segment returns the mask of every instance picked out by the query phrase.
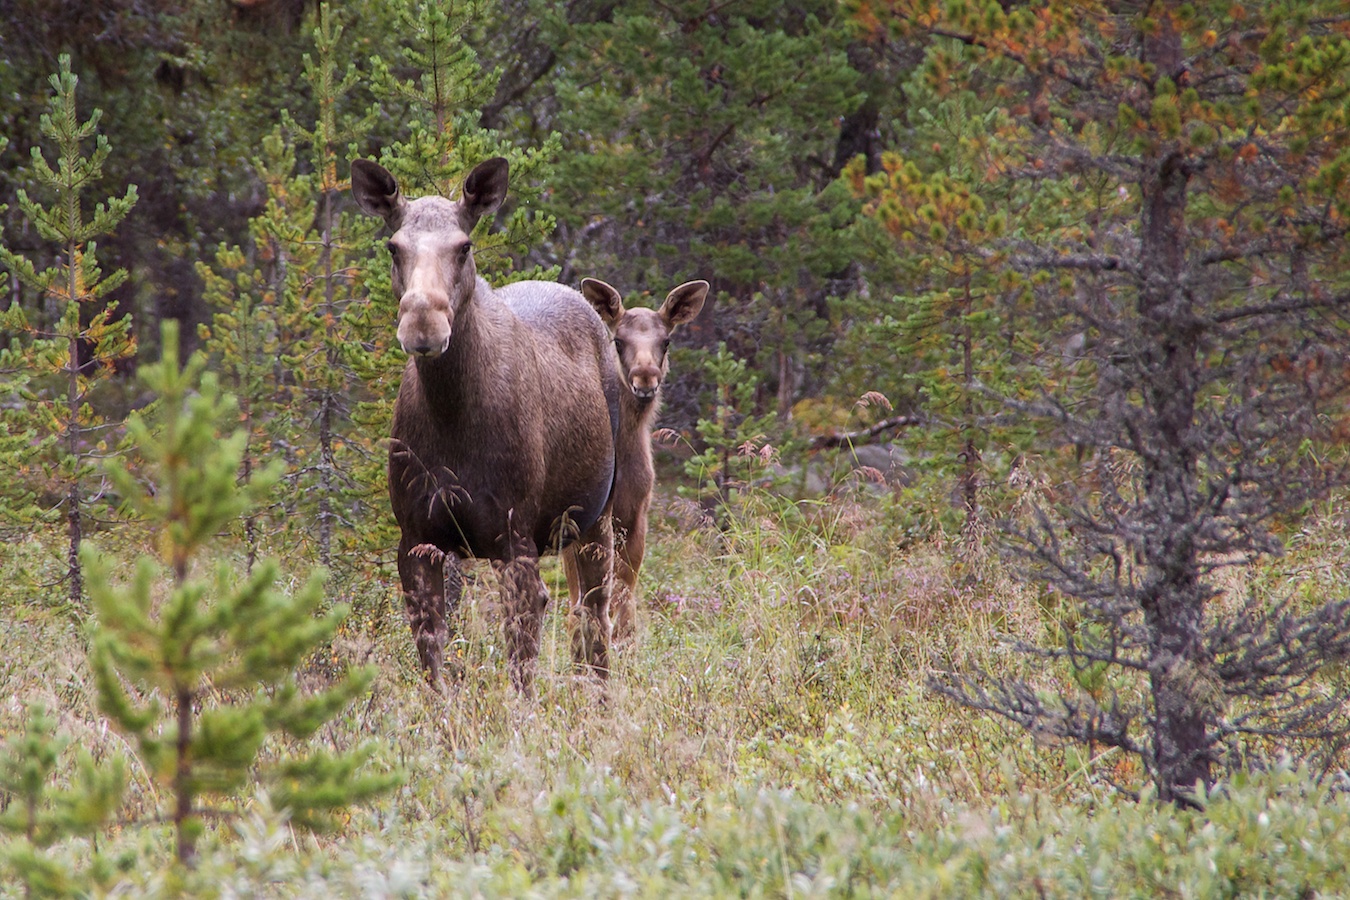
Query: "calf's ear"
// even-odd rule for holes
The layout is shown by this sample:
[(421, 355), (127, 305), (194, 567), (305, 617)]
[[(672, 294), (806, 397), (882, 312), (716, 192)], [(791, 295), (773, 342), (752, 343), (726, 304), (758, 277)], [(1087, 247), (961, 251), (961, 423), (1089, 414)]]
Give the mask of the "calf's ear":
[(581, 285), (581, 293), (592, 305), (605, 323), (612, 329), (616, 327), (625, 310), (623, 305), (622, 298), (616, 289), (602, 280), (591, 278), (584, 278)]
[(703, 307), (710, 285), (707, 281), (698, 280), (685, 283), (673, 289), (668, 295), (658, 313), (671, 329), (695, 319)]
[(396, 180), (384, 167), (370, 160), (356, 158), (351, 165), (352, 194), (359, 208), (365, 213), (382, 218), (391, 229), (396, 230), (405, 202)]

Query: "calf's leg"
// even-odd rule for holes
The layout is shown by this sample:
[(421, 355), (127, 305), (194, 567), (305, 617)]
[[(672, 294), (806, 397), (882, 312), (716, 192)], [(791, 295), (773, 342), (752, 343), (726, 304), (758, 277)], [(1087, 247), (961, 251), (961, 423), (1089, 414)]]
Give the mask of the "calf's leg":
[(629, 519), (626, 530), (616, 527), (614, 563), (614, 589), (611, 604), (611, 617), (613, 621), (613, 642), (616, 647), (622, 647), (633, 641), (636, 635), (638, 592), (638, 575), (644, 558), (647, 529), (647, 503), (643, 502)]
[(609, 655), (612, 627), (610, 617), (610, 605), (613, 591), (614, 537), (610, 515), (604, 515), (573, 545), (578, 587), (569, 615), (574, 663), (588, 668), (603, 679), (609, 675)]

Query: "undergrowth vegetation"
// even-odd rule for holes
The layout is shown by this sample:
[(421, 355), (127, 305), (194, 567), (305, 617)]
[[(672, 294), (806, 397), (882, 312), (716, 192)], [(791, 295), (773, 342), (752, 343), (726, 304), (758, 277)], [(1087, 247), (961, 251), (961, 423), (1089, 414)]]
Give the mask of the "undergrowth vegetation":
[[(638, 643), (621, 654), (607, 689), (572, 673), (564, 616), (548, 617), (536, 700), (517, 697), (506, 676), (495, 579), (486, 565), (473, 571), (458, 618), (464, 680), (444, 698), (423, 687), (393, 580), (381, 570), (343, 590), (354, 611), (302, 678), (321, 685), (342, 669), (374, 663), (381, 673), (368, 692), (312, 739), (330, 754), (373, 744), (375, 768), (404, 773), (403, 785), (388, 797), (346, 814), (329, 834), (300, 832), (259, 790), (207, 824), (195, 869), (173, 875), (173, 837), (153, 819), (155, 783), (133, 763), (127, 767), (128, 800), (114, 824), (93, 841), (76, 836), (52, 849), (53, 858), (88, 881), (74, 893), (215, 896), (1000, 896), (1334, 894), (1350, 890), (1341, 862), (1350, 848), (1350, 806), (1339, 775), (1301, 770), (1273, 756), (1219, 787), (1200, 813), (1153, 801), (1136, 759), (1037, 737), (949, 701), (925, 686), (932, 672), (974, 666), (1036, 680), (1050, 690), (1086, 674), (1035, 664), (1011, 645), (1057, 641), (1064, 611), (1034, 583), (1023, 580), (985, 544), (938, 537), (899, 550), (887, 537), (899, 498), (859, 491), (803, 505), (750, 489), (720, 529), (702, 523), (695, 504), (669, 496), (656, 504)], [(60, 589), (41, 591), (19, 575), (30, 553), (22, 543), (3, 562), (0, 738), (18, 741), (30, 702), (56, 711), (57, 731), (100, 762), (134, 755), (98, 713), (86, 655), (89, 624), (64, 605)], [(1290, 537), (1291, 553), (1262, 570), (1231, 577), (1230, 593), (1291, 591), (1314, 598), (1344, 591), (1346, 549), (1339, 519), (1327, 512)], [(544, 575), (560, 605), (567, 595), (561, 568), (548, 561)], [(56, 768), (61, 786), (78, 779), (75, 756), (66, 754)], [(244, 548), (221, 544), (219, 559), (243, 558)], [(290, 749), (273, 743), (264, 749), (261, 765)]]

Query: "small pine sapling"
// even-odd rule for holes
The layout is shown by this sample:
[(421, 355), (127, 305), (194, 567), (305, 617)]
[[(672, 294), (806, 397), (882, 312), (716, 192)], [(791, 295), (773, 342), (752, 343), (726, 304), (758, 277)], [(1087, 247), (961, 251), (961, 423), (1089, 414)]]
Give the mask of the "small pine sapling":
[[(207, 817), (230, 814), (229, 801), (256, 772), (275, 807), (288, 809), (293, 823), (323, 827), (333, 812), (391, 788), (398, 776), (361, 771), (369, 753), (287, 755), (284, 739), (305, 740), (370, 686), (373, 670), (355, 670), (324, 691), (301, 693), (295, 670), (334, 634), (347, 609), (339, 606), (321, 614), (323, 572), (315, 572), (295, 594), (274, 587), (280, 568), (275, 560), (264, 560), (242, 579), (229, 561), (219, 561), (207, 572), (209, 553), (219, 553), (217, 535), (234, 519), (244, 514), (280, 479), (280, 466), (267, 466), (242, 485), (237, 481), (247, 433), (237, 426), (238, 408), (197, 354), (180, 369), (176, 323), (163, 324), (163, 361), (141, 369), (140, 377), (159, 399), (149, 412), (128, 420), (128, 438), (140, 455), (144, 481), (114, 459), (107, 472), (129, 508), (160, 536), (154, 554), (140, 557), (130, 583), (114, 584), (112, 559), (90, 547), (83, 553), (96, 617), (91, 657), (101, 709), (132, 741), (169, 807), (163, 814), (175, 830), (178, 861), (191, 864)], [(283, 746), (260, 762), (264, 743), (273, 735)]]
[(73, 870), (48, 852), (65, 841), (97, 834), (120, 808), (125, 786), (125, 770), (120, 758), (100, 767), (86, 749), (78, 752), (72, 786), (61, 790), (52, 786), (70, 739), (58, 733), (56, 720), (41, 704), (31, 704), (23, 733), (0, 749), (0, 792), (9, 802), (0, 815), (0, 871), (7, 870), (24, 889), (26, 897), (86, 896), (88, 887), (108, 871), (103, 858), (94, 852), (85, 871)]
[[(66, 578), (70, 603), (76, 609), (82, 604), (83, 586), (78, 554), (85, 531), (86, 482), (94, 475), (94, 458), (111, 450), (102, 443), (110, 425), (88, 403), (92, 385), (110, 375), (113, 362), (131, 357), (136, 350), (129, 316), (115, 316), (116, 304), (105, 299), (128, 275), (121, 269), (105, 275), (98, 266), (94, 238), (112, 232), (138, 200), (136, 186), (129, 186), (124, 195), (99, 202), (89, 216), (84, 209), (86, 188), (99, 179), (112, 148), (97, 130), (102, 111), (96, 109), (85, 123), (78, 120), (76, 98), (77, 77), (72, 73), (69, 55), (61, 55), (58, 72), (49, 78), (54, 90), (47, 112), (40, 117), (40, 131), (58, 147), (58, 165), (53, 169), (37, 146), (33, 148), (29, 178), (55, 196), (50, 206), (36, 201), (23, 188), (16, 191), (17, 204), (41, 237), (60, 246), (60, 263), (41, 271), (28, 259), (0, 245), (0, 262), (8, 266), (19, 281), (57, 302), (57, 321), (51, 326), (32, 320), (17, 302), (0, 313), (0, 329), (30, 337), (23, 349), (9, 349), (0, 367), (20, 369), (23, 377), (3, 390), (15, 393), (25, 402), (15, 410), (5, 410), (8, 432), (32, 433), (27, 445), (9, 453), (20, 472), (39, 469), (48, 482), (56, 482), (64, 498), (51, 511), (64, 513), (68, 537)], [(84, 155), (81, 145), (92, 137), (96, 142), (92, 154)], [(30, 501), (20, 501), (21, 509), (37, 509)], [(23, 491), (24, 478), (15, 481)]]
[(758, 379), (743, 360), (738, 359), (723, 343), (705, 362), (706, 372), (716, 391), (712, 417), (699, 419), (696, 427), (703, 449), (684, 463), (686, 474), (698, 480), (700, 501), (706, 510), (718, 514), (734, 499), (735, 491), (745, 488), (756, 468), (762, 468), (775, 455), (775, 448), (766, 441), (777, 422), (775, 414), (752, 415), (746, 411), (754, 408)]

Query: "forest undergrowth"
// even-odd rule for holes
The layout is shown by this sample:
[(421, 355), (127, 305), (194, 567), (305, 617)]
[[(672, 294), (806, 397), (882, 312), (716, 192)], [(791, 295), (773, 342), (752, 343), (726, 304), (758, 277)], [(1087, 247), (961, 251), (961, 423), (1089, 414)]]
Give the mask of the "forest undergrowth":
[[(317, 836), (293, 829), (262, 793), (247, 794), (207, 829), (196, 866), (183, 880), (166, 879), (173, 858), (167, 830), (153, 821), (153, 783), (132, 764), (127, 801), (114, 826), (93, 843), (107, 867), (91, 875), (92, 895), (291, 896), (755, 896), (1154, 895), (1162, 883), (1184, 896), (1259, 889), (1334, 894), (1349, 888), (1337, 862), (1350, 847), (1350, 810), (1340, 774), (1294, 770), (1274, 757), (1221, 784), (1204, 814), (1151, 802), (1136, 759), (1042, 738), (951, 702), (926, 687), (932, 672), (971, 667), (1023, 676), (1051, 688), (1068, 679), (1090, 689), (1092, 673), (1036, 668), (1012, 645), (1056, 641), (1067, 609), (998, 555), (993, 534), (896, 544), (892, 537), (914, 513), (903, 496), (856, 491), (831, 499), (796, 504), (766, 490), (749, 492), (716, 529), (690, 500), (662, 496), (654, 513), (638, 642), (620, 652), (608, 685), (571, 673), (565, 619), (554, 606), (547, 620), (535, 700), (518, 697), (506, 678), (495, 578), (489, 566), (475, 566), (456, 622), (463, 679), (443, 697), (422, 685), (391, 572), (379, 568), (340, 591), (354, 611), (302, 678), (319, 686), (348, 666), (375, 664), (380, 673), (369, 692), (312, 738), (327, 751), (344, 752), (374, 741), (376, 767), (404, 772), (404, 784), (384, 799), (348, 813), (334, 832)], [(40, 547), (19, 543), (5, 560), (0, 739), (13, 741), (33, 700), (58, 711), (59, 730), (99, 760), (133, 754), (97, 711), (86, 655), (86, 623), (51, 590), (34, 589)], [(1329, 507), (1289, 538), (1290, 553), (1264, 570), (1230, 574), (1227, 592), (1292, 590), (1312, 597), (1345, 591), (1347, 546), (1340, 517)], [(91, 845), (74, 839), (52, 851), (76, 867)], [(544, 578), (561, 604), (567, 594), (560, 568), (548, 561)]]

